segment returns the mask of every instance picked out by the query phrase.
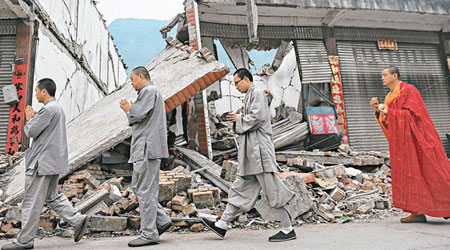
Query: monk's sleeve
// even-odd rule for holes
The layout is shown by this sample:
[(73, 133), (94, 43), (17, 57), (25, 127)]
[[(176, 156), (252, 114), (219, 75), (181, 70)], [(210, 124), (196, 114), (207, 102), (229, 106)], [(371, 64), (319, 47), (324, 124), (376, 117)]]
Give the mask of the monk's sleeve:
[(265, 96), (264, 96), (263, 92), (255, 91), (252, 102), (250, 104), (250, 111), (247, 115), (242, 114), (238, 115), (235, 125), (235, 129), (236, 133), (241, 134), (258, 129), (260, 125), (264, 122), (265, 117), (267, 117), (266, 110), (263, 105), (268, 105), (264, 101)]
[(39, 111), (34, 117), (27, 122), (24, 128), (25, 133), (28, 137), (33, 138), (35, 138), (39, 136), (49, 125), (54, 115), (55, 114), (50, 111), (44, 107), (39, 110)]
[(147, 88), (144, 88), (139, 94), (137, 99), (136, 101), (132, 106), (127, 114), (128, 122), (129, 120), (129, 125), (133, 125), (134, 123), (138, 123), (143, 121), (148, 115), (150, 113), (154, 106), (155, 100), (155, 93)]

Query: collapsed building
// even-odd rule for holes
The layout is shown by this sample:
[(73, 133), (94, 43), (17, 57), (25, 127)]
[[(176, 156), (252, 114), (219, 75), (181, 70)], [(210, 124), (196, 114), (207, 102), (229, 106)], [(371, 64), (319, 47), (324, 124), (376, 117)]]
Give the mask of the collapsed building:
[[(423, 1), (411, 0), (365, 1), (325, 0), (313, 1), (291, 0), (186, 0), (186, 13), (173, 18), (186, 27), (178, 28), (179, 38), (194, 47), (207, 48), (218, 58), (229, 58), (235, 68), (252, 68), (248, 51), (277, 49), (274, 60), (267, 59), (269, 66), (254, 72), (257, 86), (268, 90), (273, 94), (272, 115), (276, 116), (275, 108), (283, 102), (303, 114), (308, 106), (330, 106), (324, 98), (331, 100), (337, 113), (338, 124), (343, 135), (343, 141), (348, 143), (357, 150), (367, 150), (388, 151), (388, 145), (378, 125), (373, 121), (372, 109), (368, 103), (372, 96), (383, 98), (387, 92), (381, 82), (381, 72), (384, 67), (394, 65), (399, 67), (403, 80), (415, 85), (421, 93), (447, 152), (450, 153), (450, 143), (445, 136), (450, 130), (449, 79), (450, 31), (449, 19), (450, 2), (441, 0)], [(220, 98), (215, 102), (195, 104), (216, 108), (219, 112), (234, 111), (240, 106), (239, 95), (229, 83), (233, 77), (228, 77), (215, 87)], [(211, 150), (208, 138), (199, 138), (200, 145)], [(217, 43), (225, 48), (226, 55), (217, 54)], [(170, 22), (161, 31), (164, 35), (168, 29)], [(306, 91), (311, 86), (320, 91)]]
[(1, 0), (0, 5), (0, 46), (1, 60), (0, 87), (13, 87), (14, 97), (9, 96), (6, 91), (0, 98), (0, 151), (11, 155), (26, 148), (28, 144), (23, 133), (25, 106), (31, 104), (36, 111), (40, 106), (33, 94), (37, 81), (43, 78), (52, 78), (57, 84), (56, 98), (61, 104), (69, 121), (111, 92), (126, 80), (126, 66), (121, 59), (102, 17), (95, 5), (94, 1), (53, 1), (41, 0), (19, 1)]
[[(177, 136), (171, 149), (172, 161), (167, 168), (160, 172), (159, 200), (178, 228), (188, 228), (192, 231), (202, 231), (201, 217), (213, 219), (221, 216), (229, 188), (237, 173), (237, 143), (230, 125), (222, 119), (222, 113), (236, 110), (242, 105), (240, 93), (235, 92), (229, 70), (220, 60), (214, 40), (219, 41), (236, 68), (250, 68), (249, 50), (278, 49), (274, 59), (255, 73), (255, 85), (268, 91), (273, 119), (274, 141), (281, 179), (296, 195), (289, 205), (295, 217), (294, 224), (311, 223), (344, 223), (351, 220), (364, 220), (389, 216), (399, 211), (392, 208), (389, 161), (386, 142), (373, 119), (368, 100), (373, 96), (383, 97), (385, 93), (379, 80), (381, 69), (392, 64), (399, 66), (404, 80), (413, 81), (422, 93), (447, 151), (449, 148), (444, 136), (450, 131), (450, 125), (445, 118), (449, 112), (448, 71), (450, 5), (445, 1), (410, 1), (390, 0), (383, 3), (344, 1), (302, 1), (280, 0), (269, 1), (247, 0), (186, 0), (186, 12), (173, 18), (161, 30), (168, 46), (159, 55), (146, 65), (156, 86), (161, 90), (171, 122), (169, 130)], [(127, 82), (76, 116), (67, 126), (70, 172), (60, 180), (60, 188), (79, 210), (92, 216), (90, 227), (91, 232), (110, 232), (105, 235), (130, 234), (139, 228), (139, 209), (136, 197), (129, 188), (132, 168), (128, 163), (131, 129), (118, 105), (120, 98), (133, 99), (137, 94)], [(19, 155), (3, 159), (0, 169), (4, 168), (0, 214), (2, 220), (1, 237), (14, 237), (20, 225), (19, 214), (24, 181), (24, 164)], [(336, 120), (342, 137), (333, 137), (333, 144), (326, 143), (314, 150), (306, 142), (312, 133), (306, 110), (310, 107), (330, 107), (336, 109)], [(275, 226), (270, 208), (265, 201), (261, 199), (255, 209), (238, 217), (235, 227), (259, 228)], [(71, 236), (66, 224), (46, 210), (41, 217), (41, 232), (58, 233), (62, 236)], [(176, 40), (165, 35), (177, 23), (178, 29)], [(331, 135), (326, 135), (318, 141), (327, 140)]]

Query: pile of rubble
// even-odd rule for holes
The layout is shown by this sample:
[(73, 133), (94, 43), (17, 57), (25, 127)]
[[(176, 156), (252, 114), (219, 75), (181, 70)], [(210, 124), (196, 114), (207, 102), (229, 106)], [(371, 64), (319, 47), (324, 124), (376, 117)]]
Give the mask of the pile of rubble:
[[(274, 120), (272, 126), (274, 146), (276, 150), (285, 149), (295, 149), (299, 147), (303, 148), (303, 141), (307, 139), (309, 131), (307, 122), (302, 122), (302, 115), (294, 110), (287, 109), (286, 114)], [(218, 117), (211, 117), (211, 137), (213, 153), (213, 159), (216, 163), (221, 164), (223, 160), (235, 158), (237, 157), (238, 142), (238, 137), (234, 132), (230, 123), (226, 122), (226, 114)]]
[[(58, 187), (61, 192), (68, 197), (78, 211), (91, 216), (88, 228), (93, 234), (110, 235), (131, 235), (136, 234), (140, 226), (138, 199), (131, 189), (131, 178), (114, 177), (103, 182), (94, 177), (103, 177), (101, 167), (97, 164), (88, 164), (85, 169), (73, 173), (64, 179)], [(166, 212), (175, 222), (175, 228), (188, 229), (192, 231), (202, 231), (204, 228), (198, 216), (217, 218), (220, 214), (215, 215), (213, 210), (222, 206), (221, 192), (218, 188), (206, 183), (207, 181), (196, 174), (189, 171), (183, 166), (178, 166), (171, 171), (159, 171), (159, 194), (158, 201), (163, 204)], [(18, 234), (21, 224), (21, 203), (16, 206), (5, 206), (0, 211), (1, 226), (0, 231), (0, 238), (14, 237)], [(61, 219), (53, 214), (49, 208), (45, 208), (39, 224), (39, 232), (43, 235), (56, 235), (70, 237), (74, 234), (72, 229)]]
[[(355, 152), (347, 145), (341, 145), (338, 152), (304, 151), (280, 151), (275, 154), (281, 170), (279, 176), (283, 181), (296, 195), (289, 205), (290, 212), (296, 217), (295, 224), (312, 223), (342, 223), (353, 220), (388, 217), (392, 212), (391, 189), (390, 169), (385, 163), (389, 163), (387, 154), (378, 152)], [(174, 168), (169, 171), (159, 171), (159, 195), (158, 200), (175, 223), (170, 231), (203, 231), (204, 227), (201, 223), (201, 217), (215, 219), (220, 217), (226, 205), (228, 188), (236, 178), (238, 166), (237, 160), (230, 159), (223, 161), (221, 166), (202, 156), (197, 152), (189, 149), (177, 147), (177, 157)], [(110, 172), (106, 171), (107, 166), (97, 159), (61, 180), (59, 188), (69, 199), (80, 212), (91, 216), (89, 228), (93, 237), (97, 236), (136, 235), (140, 226), (138, 199), (131, 189), (131, 174), (106, 179)], [(254, 209), (239, 216), (234, 223), (234, 227), (257, 229), (278, 227), (266, 201), (261, 199)], [(72, 228), (49, 209), (45, 208), (39, 224), (39, 234), (44, 235), (56, 235), (70, 238), (73, 234)], [(1, 226), (0, 231), (0, 238), (15, 237), (21, 225), (20, 203), (16, 206), (6, 206), (0, 209)]]
[[(296, 219), (299, 224), (307, 222), (345, 222), (352, 220), (376, 218), (389, 216), (392, 207), (390, 169), (384, 163), (386, 154), (378, 153), (364, 153), (348, 152), (356, 156), (344, 156), (348, 153), (322, 152), (296, 152), (304, 156), (294, 156), (290, 153), (278, 153), (277, 158), (282, 170), (278, 175), (285, 183), (288, 176), (298, 176), (305, 183), (307, 195), (312, 202), (304, 201), (303, 206), (310, 206), (309, 210)], [(228, 181), (233, 181), (236, 177), (238, 165), (237, 161), (227, 160), (222, 165), (221, 177)], [(342, 162), (337, 165), (326, 166), (319, 162), (320, 156), (329, 161)], [(266, 214), (260, 212), (263, 219), (270, 220), (270, 214)], [(363, 172), (356, 166), (364, 166), (368, 171)]]

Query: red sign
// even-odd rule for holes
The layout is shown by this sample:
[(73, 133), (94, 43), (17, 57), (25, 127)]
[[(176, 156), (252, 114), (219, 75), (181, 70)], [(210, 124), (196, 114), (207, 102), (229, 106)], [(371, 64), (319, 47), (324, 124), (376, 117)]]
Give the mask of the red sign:
[(378, 49), (381, 50), (398, 50), (397, 42), (394, 40), (378, 40)]
[(339, 131), (337, 127), (335, 115), (333, 114), (311, 114), (308, 119), (310, 123), (311, 133), (311, 134), (316, 135), (331, 134), (335, 134), (339, 133)]
[(19, 102), (15, 104), (10, 107), (9, 123), (7, 133), (6, 150), (6, 154), (13, 155), (18, 151), (18, 147), (21, 140), (22, 131), (25, 117), (25, 109), (26, 103), (25, 96), (26, 94), (27, 64), (15, 64), (15, 70), (13, 75), (12, 84), (16, 86)]
[(338, 121), (337, 122), (340, 129), (343, 135), (341, 142), (348, 144), (349, 140), (348, 135), (347, 124), (345, 110), (343, 93), (342, 86), (340, 69), (339, 58), (338, 56), (329, 56), (330, 65), (333, 73), (333, 78), (331, 84), (332, 99), (335, 105), (338, 117)]

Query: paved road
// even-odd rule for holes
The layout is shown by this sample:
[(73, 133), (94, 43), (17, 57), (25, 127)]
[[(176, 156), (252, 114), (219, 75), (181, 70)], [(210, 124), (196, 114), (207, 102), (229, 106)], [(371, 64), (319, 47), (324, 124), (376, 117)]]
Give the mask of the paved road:
[[(361, 249), (368, 250), (393, 249), (397, 250), (402, 249), (450, 249), (450, 221), (438, 218), (429, 218), (428, 224), (401, 224), (397, 216), (371, 223), (360, 223), (304, 225), (296, 228), (298, 239), (293, 241), (278, 243), (267, 242), (267, 237), (277, 232), (277, 230), (261, 230), (257, 231), (233, 229), (229, 231), (225, 239), (220, 239), (214, 234), (210, 232), (196, 233), (167, 233), (162, 236), (161, 244), (137, 249), (166, 249), (189, 250), (193, 249), (234, 250), (248, 250), (257, 249), (270, 250), (270, 248), (287, 250), (292, 249), (334, 249)], [(75, 243), (69, 239), (53, 237), (35, 241), (35, 249), (54, 250), (52, 249), (94, 250), (107, 249), (111, 250), (128, 249), (127, 242), (135, 237), (126, 237), (87, 239)], [(7, 241), (0, 241), (1, 246)]]

